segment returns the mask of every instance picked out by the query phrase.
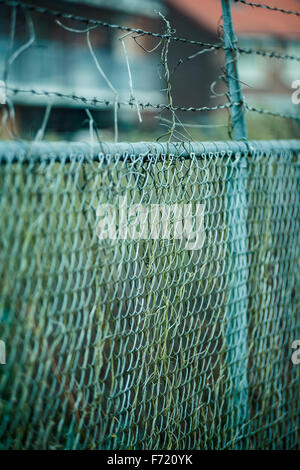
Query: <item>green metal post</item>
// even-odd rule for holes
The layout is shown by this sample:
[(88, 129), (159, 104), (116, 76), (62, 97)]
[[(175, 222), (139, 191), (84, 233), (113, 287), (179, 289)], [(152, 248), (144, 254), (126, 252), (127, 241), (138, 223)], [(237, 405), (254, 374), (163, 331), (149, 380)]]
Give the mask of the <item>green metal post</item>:
[[(247, 317), (248, 300), (247, 295), (247, 281), (248, 277), (247, 254), (247, 154), (235, 154), (229, 167), (230, 175), (227, 185), (228, 237), (228, 247), (230, 255), (230, 283), (226, 316), (226, 327), (227, 357), (229, 368), (230, 390), (229, 406), (231, 410), (231, 419), (228, 425), (233, 448), (242, 448), (244, 443), (240, 439), (245, 433), (244, 427), (248, 419), (248, 365), (247, 338), (248, 334)], [(222, 0), (224, 39), (226, 50), (226, 66), (232, 116), (234, 140), (247, 140), (247, 133), (242, 94), (240, 85), (238, 69), (236, 45), (237, 40), (234, 32), (231, 5), (231, 0)]]
[(232, 117), (234, 138), (237, 140), (247, 140), (247, 132), (243, 101), (239, 77), (236, 45), (237, 41), (234, 31), (233, 25), (231, 5), (231, 0), (222, 0), (223, 23), (224, 33), (224, 42), (226, 49), (226, 64), (228, 84), (230, 96), (230, 101), (232, 105)]

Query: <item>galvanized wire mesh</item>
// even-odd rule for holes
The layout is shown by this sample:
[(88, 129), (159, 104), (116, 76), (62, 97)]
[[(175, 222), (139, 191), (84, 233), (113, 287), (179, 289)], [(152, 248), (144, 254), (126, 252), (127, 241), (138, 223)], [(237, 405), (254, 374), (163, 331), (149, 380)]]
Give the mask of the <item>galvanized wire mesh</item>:
[[(300, 337), (299, 295), (300, 171), (300, 143), (295, 141), (191, 144), (113, 144), (94, 149), (82, 144), (42, 144), (0, 143), (0, 218), (1, 222), (0, 277), (0, 337), (7, 345), (7, 364), (0, 367), (0, 442), (2, 448), (66, 449), (272, 449), (299, 448), (299, 391), (300, 367), (291, 362), (292, 341)], [(97, 206), (109, 203), (117, 207), (119, 196), (127, 196), (128, 206), (134, 203), (165, 205), (191, 203), (204, 205), (204, 244), (199, 250), (186, 250), (182, 239), (98, 239)]]
[[(300, 365), (293, 361), (294, 342), (300, 338), (299, 294), (300, 141), (247, 141), (246, 110), (299, 122), (299, 116), (252, 106), (244, 100), (238, 70), (238, 56), (248, 54), (283, 61), (300, 61), (297, 55), (240, 47), (234, 32), (230, 0), (222, 0), (223, 28), (218, 27), (217, 44), (176, 36), (168, 19), (162, 15), (164, 30), (157, 32), (81, 16), (64, 10), (60, 11), (19, 1), (0, 0), (7, 28), (6, 56), (1, 65), (0, 99), (2, 107), (2, 129), (12, 141), (0, 143), (0, 449), (300, 449)], [(104, 96), (83, 95), (59, 88), (36, 89), (36, 83), (24, 87), (18, 84), (20, 56), (27, 62), (26, 54), (36, 42), (36, 32), (42, 14), (63, 31), (84, 37), (89, 58), (106, 86)], [(169, 112), (171, 120), (159, 116), (169, 143), (104, 144), (90, 109), (114, 108), (114, 139), (118, 142), (118, 114), (120, 106), (135, 107), (140, 124), (145, 110)], [(228, 102), (214, 102), (212, 106), (179, 104), (172, 93), (171, 78), (179, 66), (216, 50), (226, 55), (226, 64), (209, 88), (214, 98), (223, 96)], [(157, 103), (140, 101), (135, 94), (125, 36), (146, 54), (159, 50), (166, 101)], [(88, 117), (90, 145), (43, 142), (52, 106), (66, 103), (83, 107)], [(176, 112), (204, 113), (222, 110), (230, 111), (234, 138), (241, 142), (197, 143), (185, 127), (202, 124), (182, 123)], [(108, 68), (101, 61), (89, 33), (100, 28), (119, 32), (128, 74), (129, 98), (121, 97)], [(24, 143), (14, 108), (19, 95), (28, 96), (29, 104), (42, 97), (47, 107), (41, 125), (31, 142)], [(168, 68), (169, 45), (184, 44), (197, 48)], [(239, 0), (243, 7), (264, 8), (280, 14), (299, 16), (300, 12)], [(29, 37), (24, 43), (19, 41), (20, 13)], [(110, 214), (110, 232), (103, 230), (103, 206)], [(136, 38), (154, 38), (159, 42), (147, 49)], [(121, 210), (125, 212), (130, 231), (123, 235)], [(224, 80), (230, 93), (215, 90), (215, 85)], [(201, 232), (200, 245), (187, 244)], [(138, 204), (143, 218), (130, 211)], [(152, 208), (159, 210), (153, 218)]]

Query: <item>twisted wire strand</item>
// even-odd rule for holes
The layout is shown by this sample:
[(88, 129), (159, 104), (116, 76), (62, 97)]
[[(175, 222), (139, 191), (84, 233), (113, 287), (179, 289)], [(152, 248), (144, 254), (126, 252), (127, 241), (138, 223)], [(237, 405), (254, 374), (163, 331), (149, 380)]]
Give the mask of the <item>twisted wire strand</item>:
[[(281, 117), (287, 119), (292, 119), (300, 122), (300, 116), (296, 115), (282, 113), (254, 107), (244, 101), (240, 103), (235, 102), (216, 105), (211, 107), (207, 106), (198, 107), (172, 106), (172, 108), (169, 104), (159, 103), (155, 104), (149, 102), (145, 103), (139, 102), (140, 109), (156, 109), (189, 112), (205, 112), (231, 108), (233, 106), (244, 106), (249, 111), (270, 115), (276, 117)], [(96, 107), (109, 106), (113, 106), (115, 102), (106, 99), (90, 98), (73, 94), (68, 94), (60, 92), (50, 91), (45, 90), (25, 89), (7, 87), (8, 91), (15, 95), (19, 93), (26, 93), (38, 96), (49, 96), (68, 99), (75, 101), (78, 101), (88, 106)], [(125, 106), (135, 107), (135, 103), (134, 100), (118, 101), (118, 107)]]
[[(0, 4), (10, 6), (22, 6), (28, 9), (28, 10), (43, 14), (47, 14), (54, 17), (59, 18), (67, 19), (77, 21), (86, 24), (105, 27), (105, 28), (118, 29), (122, 31), (136, 33), (140, 35), (144, 35), (151, 36), (157, 38), (166, 39), (171, 35), (144, 30), (140, 28), (135, 28), (127, 26), (116, 24), (111, 23), (97, 19), (93, 19), (60, 11), (25, 3), (21, 1), (7, 0), (0, 0)], [(171, 40), (210, 48), (211, 50), (222, 49), (224, 48), (222, 44), (214, 44), (190, 39), (181, 37), (177, 37), (173, 35), (170, 38)]]
[[(227, 48), (222, 44), (214, 44), (182, 37), (160, 33), (156, 33), (138, 28), (134, 28), (127, 26), (123, 26), (118, 24), (114, 24), (97, 19), (91, 19), (69, 13), (60, 12), (60, 11), (25, 3), (21, 1), (7, 0), (0, 0), (0, 4), (10, 6), (22, 6), (28, 10), (43, 14), (47, 14), (58, 18), (69, 19), (86, 24), (105, 27), (106, 28), (118, 29), (122, 31), (136, 33), (140, 35), (145, 35), (163, 39), (170, 37), (171, 41), (180, 42), (207, 48), (212, 51), (217, 50), (226, 50)], [(279, 59), (300, 61), (300, 57), (292, 55), (280, 54), (274, 51), (265, 51), (248, 48), (248, 49), (238, 47), (237, 49), (240, 53), (261, 55), (266, 57)]]
[(284, 60), (294, 60), (300, 62), (300, 57), (292, 55), (284, 54), (277, 53), (276, 51), (272, 51), (256, 50), (249, 48), (243, 48), (237, 47), (236, 49), (239, 53), (246, 54), (254, 54), (266, 57), (279, 59)]
[[(89, 98), (82, 96), (74, 94), (68, 94), (60, 92), (50, 91), (45, 90), (25, 89), (9, 87), (5, 89), (15, 95), (19, 93), (25, 93), (34, 95), (39, 96), (43, 96), (63, 98), (81, 102), (84, 104), (94, 107), (110, 106), (114, 105), (114, 101), (106, 100), (108, 99)], [(139, 106), (143, 109), (149, 108), (166, 110), (171, 109), (175, 111), (189, 111), (193, 112), (200, 111), (208, 111), (220, 109), (224, 109), (228, 108), (237, 103), (232, 104), (228, 103), (221, 105), (217, 105), (210, 107), (205, 106), (201, 107), (195, 107), (173, 106), (172, 107), (168, 104), (160, 103), (156, 104), (148, 102), (146, 103), (139, 102)], [(130, 100), (126, 101), (118, 101), (118, 107), (123, 106), (127, 106), (134, 107), (135, 104), (134, 100)]]
[(259, 4), (254, 2), (250, 2), (245, 0), (235, 0), (236, 3), (241, 3), (248, 6), (262, 8), (273, 11), (276, 11), (281, 13), (293, 15), (300, 16), (300, 12), (295, 11), (291, 10), (287, 10), (282, 8), (277, 7), (273, 7), (265, 4)]
[(287, 119), (292, 119), (300, 122), (300, 115), (294, 115), (277, 112), (268, 110), (261, 108), (257, 108), (245, 103), (245, 108), (249, 111), (255, 112), (261, 114), (270, 115), (275, 117), (279, 117)]

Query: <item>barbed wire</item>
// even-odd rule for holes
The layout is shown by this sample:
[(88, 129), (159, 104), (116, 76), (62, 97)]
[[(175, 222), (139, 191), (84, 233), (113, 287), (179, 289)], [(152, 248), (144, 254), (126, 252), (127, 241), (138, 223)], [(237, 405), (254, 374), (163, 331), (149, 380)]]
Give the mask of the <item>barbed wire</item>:
[[(43, 14), (47, 14), (58, 18), (62, 18), (77, 21), (86, 24), (121, 30), (122, 31), (135, 33), (140, 35), (144, 35), (162, 39), (166, 39), (170, 37), (170, 41), (180, 42), (207, 48), (212, 51), (217, 50), (224, 50), (228, 49), (222, 43), (218, 44), (214, 44), (205, 42), (167, 34), (160, 33), (156, 33), (139, 28), (135, 28), (107, 22), (97, 19), (92, 19), (72, 14), (73, 13), (66, 13), (44, 7), (42, 7), (19, 1), (9, 0), (0, 0), (0, 4), (8, 6), (12, 6), (16, 7), (21, 6), (28, 9), (28, 10)], [(243, 48), (237, 47), (238, 52), (245, 54), (254, 54), (276, 59), (300, 61), (300, 57), (299, 56), (284, 54), (280, 54), (274, 51), (270, 51), (258, 50), (250, 48)]]
[(257, 108), (252, 106), (245, 102), (244, 101), (245, 108), (249, 111), (255, 112), (261, 114), (270, 115), (276, 117), (280, 117), (285, 119), (289, 119), (293, 120), (298, 121), (300, 122), (300, 115), (294, 115), (277, 112), (268, 110), (261, 108)]
[[(111, 101), (106, 99), (92, 98), (81, 96), (74, 94), (68, 94), (60, 92), (50, 91), (45, 90), (25, 89), (11, 87), (7, 87), (6, 90), (7, 90), (14, 94), (22, 93), (33, 94), (31, 95), (63, 98), (81, 102), (84, 104), (89, 105), (95, 108), (102, 108), (103, 105), (108, 106), (113, 106), (116, 101)], [(181, 111), (192, 112), (211, 111), (221, 109), (225, 109), (237, 104), (236, 102), (232, 104), (228, 103), (220, 105), (216, 105), (211, 107), (205, 106), (201, 107), (197, 107), (171, 106), (167, 104), (162, 103), (156, 104), (148, 102), (147, 103), (143, 103), (139, 101), (139, 106), (143, 109), (151, 108), (155, 109), (168, 110)], [(127, 106), (134, 107), (136, 102), (132, 99), (127, 101), (118, 101), (118, 107), (123, 106)]]
[[(240, 102), (233, 102), (212, 106), (193, 107), (177, 106), (171, 106), (168, 104), (160, 103), (156, 104), (148, 102), (146, 103), (139, 102), (139, 105), (142, 110), (150, 108), (151, 109), (156, 109), (187, 112), (205, 112), (225, 109), (229, 109), (234, 106), (244, 106), (247, 110), (261, 114), (265, 114), (278, 117), (300, 121), (300, 115), (294, 115), (277, 112), (255, 107), (250, 105), (244, 101)], [(96, 108), (101, 108), (104, 106), (114, 106), (115, 102), (106, 99), (90, 98), (73, 94), (68, 94), (59, 92), (43, 90), (27, 89), (8, 87), (6, 89), (13, 94), (26, 93), (38, 96), (42, 96), (63, 98), (81, 102), (86, 105)], [(135, 100), (130, 100), (126, 101), (118, 101), (118, 107), (124, 106), (135, 107)]]
[(263, 8), (268, 10), (281, 12), (281, 13), (294, 15), (299, 16), (300, 16), (300, 12), (295, 11), (291, 10), (287, 10), (282, 8), (277, 7), (273, 7), (265, 4), (260, 4), (243, 0), (235, 0), (236, 3), (241, 3), (248, 6), (255, 7)]
[[(116, 24), (111, 23), (97, 19), (93, 19), (72, 14), (73, 13), (66, 13), (44, 7), (39, 6), (25, 3), (20, 1), (8, 0), (0, 0), (0, 4), (11, 6), (22, 6), (28, 9), (28, 10), (43, 14), (47, 14), (57, 18), (60, 18), (72, 20), (87, 24), (104, 27), (107, 28), (118, 29), (122, 31), (136, 33), (140, 35), (144, 35), (151, 36), (157, 38), (165, 39), (169, 37), (169, 34), (157, 33), (150, 31), (144, 30), (140, 28), (135, 28), (127, 26)], [(219, 49), (224, 49), (224, 46), (221, 44), (214, 44), (196, 40), (192, 40), (187, 38), (179, 37), (172, 35), (170, 40), (211, 48), (212, 50)]]
[[(0, 0), (0, 4), (5, 4), (15, 7), (20, 6), (31, 11), (48, 14), (65, 19), (70, 19), (86, 23), (91, 28), (102, 26), (106, 27), (117, 28), (128, 33), (136, 33), (140, 36), (144, 35), (148, 35), (159, 38), (166, 41), (175, 40), (205, 46), (204, 50), (190, 56), (186, 60), (191, 59), (204, 52), (214, 49), (219, 49), (228, 50), (224, 43), (216, 44), (190, 40), (185, 38), (174, 37), (174, 31), (169, 29), (164, 34), (160, 33), (154, 33), (140, 29), (116, 24), (115, 25), (99, 20), (90, 19), (79, 16), (29, 4), (20, 1), (6, 0)], [(230, 102), (213, 106), (203, 106), (199, 107), (193, 106), (177, 106), (170, 103), (154, 103), (148, 102), (144, 103), (138, 102), (138, 106), (143, 110), (150, 109), (163, 111), (168, 110), (172, 113), (177, 111), (188, 112), (206, 112), (220, 110), (230, 109), (235, 106), (239, 106), (242, 109), (262, 114), (300, 121), (300, 116), (282, 113), (254, 107), (242, 100), (240, 103)], [(137, 105), (133, 97), (126, 101), (112, 101), (108, 99), (93, 97), (80, 96), (74, 93), (70, 94), (58, 91), (38, 90), (33, 88), (25, 89), (5, 86), (5, 89), (15, 95), (19, 93), (29, 94), (37, 96), (53, 97), (71, 100), (82, 104), (86, 109), (91, 108), (103, 108), (103, 106), (114, 106), (118, 108), (125, 106), (133, 107)], [(270, 52), (243, 48), (239, 48), (235, 45), (230, 47), (241, 53), (248, 54), (254, 53), (264, 56), (282, 59), (292, 59), (300, 61), (300, 57), (286, 55), (280, 54), (274, 51)]]
[(284, 54), (280, 54), (274, 51), (255, 50), (250, 48), (243, 48), (237, 47), (236, 49), (239, 53), (246, 54), (254, 54), (264, 56), (266, 57), (279, 59), (286, 60), (291, 60), (300, 61), (300, 57), (292, 55)]

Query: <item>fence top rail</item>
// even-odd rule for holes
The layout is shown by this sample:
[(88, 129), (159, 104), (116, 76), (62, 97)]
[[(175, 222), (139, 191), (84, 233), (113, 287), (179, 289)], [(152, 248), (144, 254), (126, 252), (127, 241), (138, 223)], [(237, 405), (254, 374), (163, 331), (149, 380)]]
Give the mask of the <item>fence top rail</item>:
[(92, 145), (88, 143), (75, 142), (34, 142), (0, 141), (0, 163), (10, 163), (13, 161), (32, 161), (36, 159), (52, 161), (62, 161), (69, 162), (73, 160), (83, 160), (91, 158), (97, 162), (102, 155), (109, 156), (127, 156), (145, 157), (152, 155), (172, 155), (189, 159), (192, 155), (199, 156), (210, 153), (215, 155), (218, 153), (222, 154), (253, 153), (259, 152), (266, 153), (286, 151), (300, 152), (300, 140), (254, 140), (252, 141), (194, 142), (176, 142), (172, 143), (146, 142), (130, 143), (126, 142), (118, 143), (104, 143)]

